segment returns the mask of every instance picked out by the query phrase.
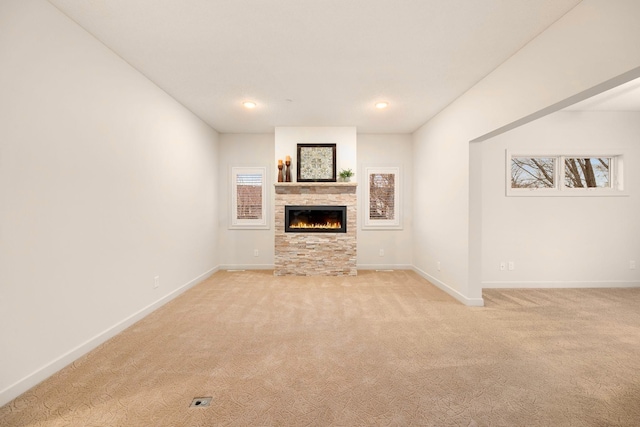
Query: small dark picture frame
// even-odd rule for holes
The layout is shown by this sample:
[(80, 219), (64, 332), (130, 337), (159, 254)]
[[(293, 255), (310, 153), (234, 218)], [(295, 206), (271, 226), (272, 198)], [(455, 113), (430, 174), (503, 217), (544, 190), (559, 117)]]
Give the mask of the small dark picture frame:
[(297, 182), (336, 182), (336, 144), (297, 144)]

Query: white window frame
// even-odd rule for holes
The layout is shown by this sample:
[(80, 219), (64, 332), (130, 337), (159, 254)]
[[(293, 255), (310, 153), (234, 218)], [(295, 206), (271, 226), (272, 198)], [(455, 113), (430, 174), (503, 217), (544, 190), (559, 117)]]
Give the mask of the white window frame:
[[(511, 152), (507, 149), (506, 154), (506, 166), (505, 170), (506, 188), (506, 196), (523, 196), (572, 197), (577, 197), (628, 196), (629, 194), (624, 185), (624, 154), (607, 152), (568, 153), (531, 153)], [(511, 162), (513, 157), (534, 158), (539, 157), (556, 158), (556, 167), (554, 173), (555, 188), (511, 188)], [(593, 157), (610, 158), (610, 187), (574, 188), (566, 187), (565, 182), (565, 158), (595, 158)]]
[[(231, 167), (230, 180), (230, 216), (229, 229), (269, 229), (269, 216), (267, 198), (267, 167)], [(237, 176), (246, 174), (260, 174), (262, 177), (262, 186), (261, 190), (262, 204), (262, 218), (256, 219), (239, 219), (237, 212)]]
[[(365, 175), (362, 181), (364, 184), (364, 194), (362, 208), (363, 215), (362, 230), (371, 229), (381, 230), (384, 229), (402, 229), (402, 212), (401, 208), (402, 204), (401, 193), (402, 183), (400, 167), (395, 166), (391, 167), (379, 167), (369, 166), (364, 168)], [(370, 176), (373, 174), (394, 174), (394, 219), (390, 220), (377, 219), (373, 219), (369, 217), (370, 203)]]

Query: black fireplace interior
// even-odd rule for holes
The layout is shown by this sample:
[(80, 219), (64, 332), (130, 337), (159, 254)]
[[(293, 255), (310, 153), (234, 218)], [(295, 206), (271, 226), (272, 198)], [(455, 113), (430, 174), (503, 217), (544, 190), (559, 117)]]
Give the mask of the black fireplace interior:
[(347, 219), (346, 206), (285, 206), (285, 232), (314, 232), (337, 233), (346, 233), (346, 225)]

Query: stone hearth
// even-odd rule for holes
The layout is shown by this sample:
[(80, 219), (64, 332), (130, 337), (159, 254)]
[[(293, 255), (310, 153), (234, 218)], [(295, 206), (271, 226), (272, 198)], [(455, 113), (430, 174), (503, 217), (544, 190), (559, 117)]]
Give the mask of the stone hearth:
[[(274, 275), (299, 275), (303, 276), (322, 275), (357, 275), (356, 265), (357, 245), (357, 208), (356, 183), (275, 183), (275, 248)], [(285, 205), (308, 206), (347, 206), (347, 233), (307, 233), (285, 232)]]

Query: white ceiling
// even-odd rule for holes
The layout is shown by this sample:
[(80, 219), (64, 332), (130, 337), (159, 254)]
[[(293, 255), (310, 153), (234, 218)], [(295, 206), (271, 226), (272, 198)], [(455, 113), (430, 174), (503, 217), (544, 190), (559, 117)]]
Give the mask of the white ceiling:
[(628, 111), (640, 111), (640, 79), (636, 79), (626, 83), (592, 97), (566, 108), (567, 111), (615, 111), (619, 112)]
[[(163, 89), (218, 131), (225, 133), (252, 132), (273, 132), (275, 126), (356, 126), (360, 133), (412, 133), (581, 1), (579, 0), (162, 0), (48, 0)], [(240, 105), (243, 100), (254, 100), (259, 107), (247, 111)], [(374, 102), (386, 100), (391, 105), (385, 110), (374, 109)]]

